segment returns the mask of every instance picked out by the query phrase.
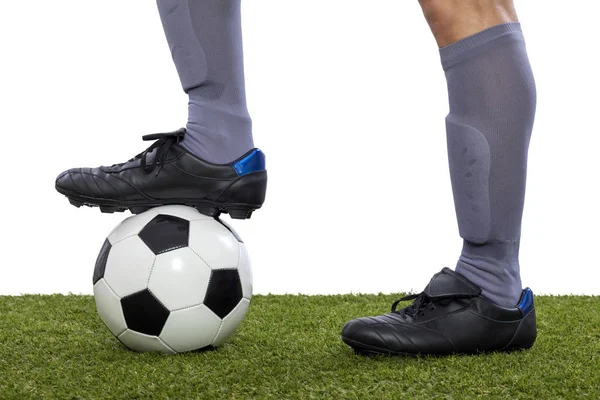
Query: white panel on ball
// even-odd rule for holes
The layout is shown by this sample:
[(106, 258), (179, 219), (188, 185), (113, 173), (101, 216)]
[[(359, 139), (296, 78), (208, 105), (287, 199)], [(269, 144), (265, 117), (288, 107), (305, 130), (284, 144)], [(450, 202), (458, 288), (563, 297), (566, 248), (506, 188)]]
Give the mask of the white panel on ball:
[(97, 310), (102, 320), (113, 334), (117, 336), (124, 332), (127, 329), (126, 324), (122, 310), (120, 299), (108, 285), (104, 279), (101, 279), (95, 284), (93, 289)]
[(190, 222), (189, 246), (213, 269), (219, 269), (236, 268), (239, 256), (239, 243), (233, 234), (224, 226), (217, 221), (213, 219), (211, 220), (199, 220)]
[(193, 307), (171, 312), (161, 333), (160, 338), (173, 349), (178, 352), (185, 352), (199, 349), (211, 345), (220, 327), (222, 320), (203, 304)]
[(213, 345), (218, 346), (220, 345), (233, 335), (233, 334), (239, 326), (244, 318), (249, 308), (250, 301), (244, 298), (240, 302), (223, 320), (221, 327), (217, 335), (214, 340)]
[(242, 243), (240, 243), (240, 257), (238, 266), (238, 270), (241, 282), (243, 294), (243, 297), (249, 300), (251, 299), (253, 290), (253, 278), (251, 264), (250, 260), (246, 246)]
[(211, 269), (206, 264), (199, 256), (190, 249), (186, 247), (164, 253), (156, 256), (156, 260), (148, 283), (148, 287), (155, 296), (159, 299), (161, 303), (171, 311), (202, 304), (206, 294), (211, 273)]
[(153, 209), (159, 214), (164, 215), (169, 215), (181, 218), (187, 220), (191, 221), (196, 220), (213, 220), (213, 218), (202, 214), (197, 211), (197, 209), (191, 207), (180, 205), (168, 205), (166, 206), (161, 206)]
[(124, 220), (109, 234), (108, 239), (113, 246), (124, 239), (138, 234), (143, 229), (145, 225), (158, 215), (153, 209), (152, 209), (140, 214), (131, 216)]
[(121, 298), (147, 288), (148, 278), (155, 259), (154, 254), (138, 236), (132, 236), (121, 241), (111, 248), (107, 261), (104, 277), (109, 285), (117, 295)]
[(120, 335), (118, 337), (127, 347), (135, 351), (142, 352), (158, 352), (170, 354), (176, 354), (176, 352), (163, 342), (159, 337), (147, 335), (128, 329)]

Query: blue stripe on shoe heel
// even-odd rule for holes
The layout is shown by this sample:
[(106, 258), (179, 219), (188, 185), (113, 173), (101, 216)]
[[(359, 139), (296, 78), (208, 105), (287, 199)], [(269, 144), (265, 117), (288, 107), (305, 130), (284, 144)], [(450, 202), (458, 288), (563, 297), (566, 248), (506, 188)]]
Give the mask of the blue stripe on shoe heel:
[(238, 176), (242, 176), (254, 172), (265, 170), (265, 157), (263, 152), (259, 149), (254, 149), (247, 155), (233, 164), (232, 165), (238, 175)]
[(522, 311), (524, 315), (526, 315), (533, 310), (534, 306), (533, 297), (533, 293), (531, 289), (530, 288), (526, 288), (523, 293), (522, 298), (518, 306), (518, 308)]

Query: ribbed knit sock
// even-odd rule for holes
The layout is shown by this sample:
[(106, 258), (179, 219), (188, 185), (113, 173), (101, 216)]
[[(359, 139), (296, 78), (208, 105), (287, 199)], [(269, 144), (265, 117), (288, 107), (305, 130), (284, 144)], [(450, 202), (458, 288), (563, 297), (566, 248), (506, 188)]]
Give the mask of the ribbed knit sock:
[(254, 147), (252, 135), (252, 123), (246, 106), (241, 21), (241, 0), (210, 0), (206, 1), (186, 0), (157, 0), (158, 8), (169, 46), (184, 90), (189, 96), (187, 132), (182, 144), (188, 151), (205, 160), (215, 163), (227, 163), (236, 159)]
[(518, 302), (522, 289), (518, 256), (525, 191), (528, 149), (536, 108), (536, 90), (521, 28), (519, 23), (508, 23), (493, 27), (440, 49), (441, 60), (447, 78), (450, 112), (446, 119), (448, 154), (454, 200), (460, 235), (464, 240), (463, 248), (455, 270), (482, 288), (484, 296), (501, 306), (514, 307)]

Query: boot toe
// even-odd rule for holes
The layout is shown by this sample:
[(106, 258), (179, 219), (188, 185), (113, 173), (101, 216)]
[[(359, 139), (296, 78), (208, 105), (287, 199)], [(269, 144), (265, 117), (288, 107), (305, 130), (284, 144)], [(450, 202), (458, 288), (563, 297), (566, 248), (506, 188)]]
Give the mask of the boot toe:
[(72, 192), (79, 193), (75, 188), (75, 183), (74, 179), (72, 175), (72, 169), (65, 171), (58, 175), (56, 179), (55, 184), (56, 189), (60, 192)]

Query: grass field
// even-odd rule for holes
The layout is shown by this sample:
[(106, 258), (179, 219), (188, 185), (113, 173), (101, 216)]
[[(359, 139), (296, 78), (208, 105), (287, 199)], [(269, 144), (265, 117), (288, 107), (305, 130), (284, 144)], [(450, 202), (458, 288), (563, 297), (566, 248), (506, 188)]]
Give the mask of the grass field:
[(355, 354), (340, 341), (339, 333), (344, 323), (351, 318), (385, 312), (398, 295), (332, 296), (255, 296), (249, 312), (235, 337), (215, 351), (171, 356), (134, 353), (123, 347), (107, 330), (97, 315), (92, 296), (50, 296), (0, 297), (0, 399), (96, 399), (107, 398), (130, 399), (372, 399), (539, 399), (600, 399), (600, 297), (536, 297), (539, 338), (532, 350), (525, 352), (471, 356), (404, 358), (377, 357), (367, 358)]

